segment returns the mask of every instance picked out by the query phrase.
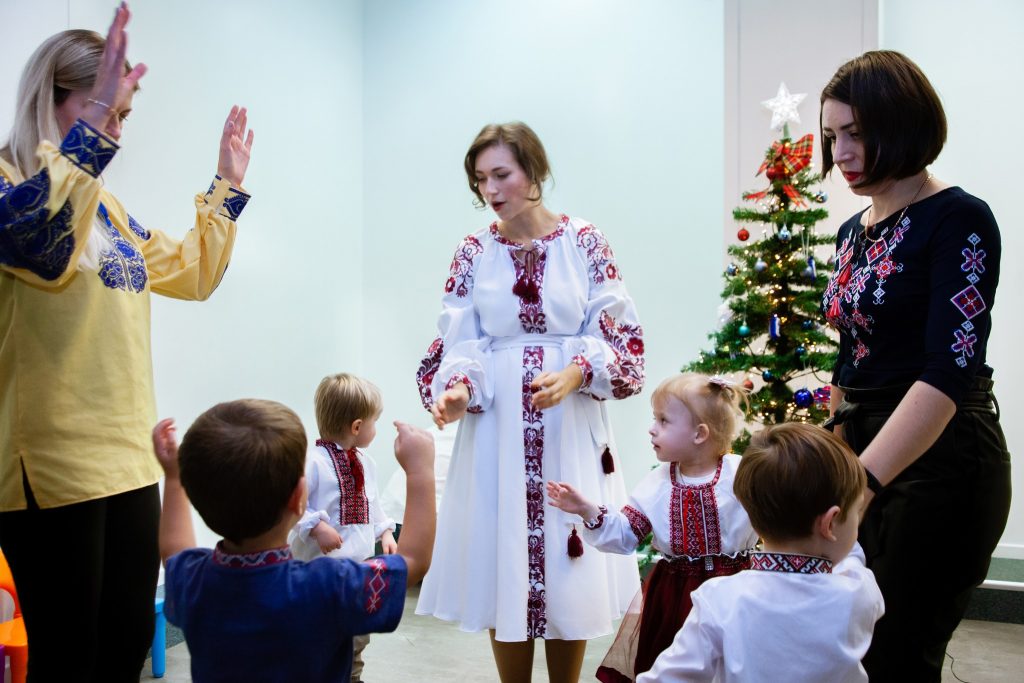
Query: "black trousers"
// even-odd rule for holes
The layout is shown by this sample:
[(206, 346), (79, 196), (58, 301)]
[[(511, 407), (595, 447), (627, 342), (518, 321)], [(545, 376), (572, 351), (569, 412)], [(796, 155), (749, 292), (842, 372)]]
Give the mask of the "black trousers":
[[(992, 554), (1005, 527), (1011, 498), (1010, 461), (989, 379), (979, 378), (936, 443), (886, 487), (870, 504), (859, 531), (859, 540), (885, 600), (885, 614), (877, 623), (870, 649), (862, 662), (872, 683), (890, 681), (940, 681), (946, 647), (965, 612), (972, 590), (985, 579)], [(845, 402), (837, 409), (836, 422), (843, 424), (843, 437), (859, 455), (873, 440), (909, 387), (895, 389), (847, 390)]]
[(25, 620), (29, 645), (28, 683), (46, 683), (53, 681), (137, 682), (154, 634), (154, 597), (159, 568), (158, 529), (160, 506), (157, 484), (105, 498), (49, 509), (39, 509), (26, 482), (29, 505), (27, 510), (0, 513), (0, 545), (12, 570)]

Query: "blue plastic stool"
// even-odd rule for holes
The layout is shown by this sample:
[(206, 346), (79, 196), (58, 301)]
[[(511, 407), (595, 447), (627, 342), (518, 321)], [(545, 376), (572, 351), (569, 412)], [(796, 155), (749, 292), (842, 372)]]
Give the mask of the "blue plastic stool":
[(164, 605), (164, 599), (159, 597), (155, 599), (155, 626), (152, 647), (152, 674), (154, 678), (161, 678), (165, 675), (166, 665), (166, 619), (163, 611)]

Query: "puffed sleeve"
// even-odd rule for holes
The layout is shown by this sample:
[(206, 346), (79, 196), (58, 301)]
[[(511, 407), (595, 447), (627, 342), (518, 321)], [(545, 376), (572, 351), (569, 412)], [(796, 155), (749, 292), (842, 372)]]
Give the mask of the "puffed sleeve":
[(638, 677), (635, 683), (680, 682), (709, 681), (714, 680), (717, 671), (721, 668), (720, 663), (723, 653), (720, 647), (723, 641), (719, 626), (704, 615), (709, 609), (697, 591), (692, 594), (693, 606), (683, 626), (677, 633), (671, 646), (660, 654), (651, 669)]
[(37, 154), (42, 169), (35, 175), (16, 185), (0, 178), (0, 268), (35, 286), (50, 289), (60, 288), (76, 271), (79, 257), (86, 243), (96, 215), (102, 185), (98, 178), (119, 148), (115, 142), (79, 119), (71, 128), (58, 148), (49, 141), (40, 142)]
[(478, 235), (470, 235), (461, 242), (456, 251), (451, 264), (449, 277), (445, 285), (437, 336), (430, 345), (415, 376), (424, 407), (429, 410), (437, 396), (460, 382), (466, 384), (470, 391), (469, 412), (481, 412), (488, 408), (493, 398), (492, 374), (488, 371), (490, 363), (490, 340), (483, 334), (472, 296), (477, 263), (484, 249)]
[(991, 327), (991, 313), (999, 277), (1001, 242), (998, 227), (988, 206), (983, 201), (970, 197), (965, 199), (940, 220), (929, 247), (929, 292), (925, 368), (919, 379), (937, 388), (957, 404), (969, 389), (984, 356)]
[(620, 554), (629, 554), (634, 552), (639, 544), (650, 532), (652, 527), (649, 518), (635, 505), (635, 501), (630, 500), (630, 504), (623, 507), (621, 511), (609, 512), (605, 506), (600, 506), (600, 513), (596, 520), (584, 520), (583, 538), (587, 543), (604, 552)]
[(641, 392), (645, 379), (643, 334), (634, 303), (627, 292), (610, 247), (604, 235), (592, 225), (586, 225), (579, 230), (576, 237), (576, 246), (588, 264), (588, 298), (582, 334), (566, 342), (568, 355), (583, 371), (583, 382), (579, 390), (600, 399), (622, 399)]
[(330, 518), (327, 512), (326, 505), (327, 501), (320, 496), (320, 475), (318, 463), (319, 458), (317, 452), (312, 452), (307, 455), (305, 470), (305, 475), (308, 494), (307, 499), (306, 510), (298, 523), (294, 526), (294, 531), (299, 538), (304, 539), (309, 538), (311, 532), (321, 521), (330, 524)]
[(249, 195), (235, 188), (226, 179), (216, 176), (205, 194), (197, 194), (194, 199), (196, 210), (195, 224), (180, 241), (161, 231), (145, 229), (115, 201), (109, 209), (113, 220), (120, 225), (127, 225), (139, 242), (145, 259), (152, 291), (170, 297), (188, 300), (206, 300), (220, 283), (228, 266), (236, 233), (236, 221), (249, 199)]

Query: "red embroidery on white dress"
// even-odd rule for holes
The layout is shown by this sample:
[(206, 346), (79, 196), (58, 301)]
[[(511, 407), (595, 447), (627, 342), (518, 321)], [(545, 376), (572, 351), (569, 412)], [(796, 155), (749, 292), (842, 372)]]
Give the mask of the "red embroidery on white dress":
[(416, 378), (422, 404), (429, 411), (433, 403), (432, 392), (432, 382), (440, 365), (444, 349), (443, 339), (438, 336), (430, 345), (425, 356), (422, 360), (416, 374)]
[(212, 560), (216, 565), (237, 569), (246, 569), (263, 567), (291, 560), (293, 555), (287, 546), (250, 553), (235, 554), (227, 552), (223, 547), (223, 541), (217, 543), (213, 551)]
[[(470, 393), (470, 402), (475, 393), (475, 389), (470, 379), (463, 373), (457, 372), (450, 378), (446, 384), (446, 390), (450, 389), (460, 383), (466, 385)], [(482, 412), (481, 406), (471, 406), (467, 408), (467, 413), (478, 413)]]
[(532, 390), (530, 384), (543, 369), (544, 351), (543, 346), (526, 346), (523, 352), (523, 365), (522, 388), (524, 454), (526, 486), (527, 539), (529, 591), (527, 609), (527, 639), (542, 637), (546, 634), (545, 543), (544, 526), (544, 486), (542, 465), (544, 448), (544, 427), (542, 411), (531, 404)]
[(315, 444), (326, 449), (332, 461), (339, 488), (339, 524), (344, 525), (369, 523), (369, 506), (365, 488), (365, 477), (363, 467), (358, 457), (358, 452), (355, 448), (347, 450), (342, 449), (333, 441), (318, 439)]
[(611, 347), (615, 358), (606, 364), (614, 397), (621, 399), (637, 394), (641, 391), (644, 381), (644, 352), (643, 333), (641, 325), (618, 324), (614, 318), (606, 311), (601, 311), (599, 325), (606, 343)]
[(582, 354), (578, 354), (572, 357), (571, 362), (577, 365), (581, 370), (583, 378), (579, 390), (584, 390), (590, 387), (594, 376), (592, 365)]
[(454, 292), (456, 296), (461, 298), (466, 296), (472, 287), (473, 275), (473, 262), (476, 256), (483, 252), (483, 248), (476, 236), (470, 235), (465, 238), (456, 250), (450, 268), (450, 276), (445, 284), (445, 293), (450, 294)]
[(709, 482), (693, 485), (688, 485), (680, 481), (675, 462), (670, 465), (670, 474), (672, 485), (669, 514), (670, 522), (670, 540), (673, 554), (695, 558), (721, 554), (722, 550), (721, 531), (717, 501), (714, 489), (722, 473), (723, 461), (719, 460), (714, 476)]
[(525, 288), (517, 293), (520, 305), (519, 318), (524, 331), (528, 333), (543, 333), (547, 331), (545, 314), (542, 307), (543, 284), (547, 258), (547, 252), (545, 246), (537, 245), (532, 249), (528, 250), (517, 248), (510, 250), (517, 283), (522, 282)]
[(364, 608), (366, 614), (373, 614), (381, 609), (390, 584), (388, 580), (386, 563), (378, 558), (371, 558), (365, 562), (370, 565), (371, 571), (368, 575), (364, 587), (366, 597)]
[[(561, 214), (555, 230), (547, 235), (532, 241), (535, 243), (545, 243), (550, 242), (562, 236), (569, 221), (569, 217), (565, 214)], [(489, 230), (492, 237), (495, 241), (506, 246), (521, 248), (520, 244), (506, 238), (499, 233), (497, 220), (490, 225)]]
[(978, 340), (977, 335), (973, 334), (974, 325), (970, 320), (985, 311), (987, 307), (982, 295), (974, 285), (981, 280), (980, 274), (985, 273), (984, 260), (987, 254), (984, 249), (977, 249), (981, 239), (975, 232), (967, 238), (971, 246), (963, 249), (964, 262), (960, 269), (967, 274), (968, 286), (952, 297), (951, 301), (966, 319), (953, 331), (955, 340), (950, 348), (956, 354), (955, 361), (959, 367), (964, 368), (968, 365), (968, 358), (974, 357), (974, 345)]
[(622, 280), (615, 262), (614, 255), (606, 238), (599, 230), (592, 225), (587, 225), (580, 229), (577, 235), (577, 246), (585, 250), (589, 266), (590, 277), (595, 285), (600, 285), (606, 280)]
[(638, 543), (643, 541), (652, 530), (652, 525), (648, 517), (641, 511), (631, 506), (627, 505), (622, 508), (621, 512), (627, 519), (633, 532), (637, 539)]
[(601, 505), (598, 509), (599, 511), (597, 517), (593, 520), (584, 520), (584, 527), (590, 530), (595, 530), (602, 527), (608, 511), (607, 506)]

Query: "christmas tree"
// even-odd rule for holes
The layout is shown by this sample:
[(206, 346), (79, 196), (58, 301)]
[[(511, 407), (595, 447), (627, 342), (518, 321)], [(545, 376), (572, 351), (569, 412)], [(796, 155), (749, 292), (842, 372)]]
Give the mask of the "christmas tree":
[[(827, 280), (826, 264), (816, 257), (815, 247), (834, 244), (834, 235), (818, 235), (814, 227), (829, 214), (819, 205), (827, 200), (826, 194), (813, 188), (820, 180), (812, 165), (813, 137), (810, 133), (795, 141), (790, 138), (788, 120), (800, 121), (795, 109), (803, 95), (790, 95), (783, 84), (776, 99), (764, 103), (773, 110), (773, 127), (782, 126), (782, 136), (770, 146), (756, 175), (765, 174), (769, 183), (767, 188), (745, 193), (742, 198), (755, 206), (735, 208), (733, 216), (741, 224), (737, 235), (742, 244), (728, 247), (731, 260), (725, 271), (724, 304), (719, 329), (709, 335), (714, 348), (702, 352), (699, 359), (686, 366), (684, 370), (721, 375), (743, 376), (742, 383), (750, 392), (750, 419), (763, 425), (795, 420), (819, 422), (827, 418), (829, 382), (837, 351), (835, 339), (826, 332), (820, 306)], [(733, 448), (741, 453), (750, 437), (746, 429)], [(761, 237), (748, 242), (757, 230)]]

